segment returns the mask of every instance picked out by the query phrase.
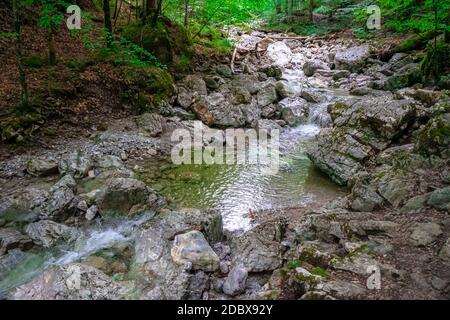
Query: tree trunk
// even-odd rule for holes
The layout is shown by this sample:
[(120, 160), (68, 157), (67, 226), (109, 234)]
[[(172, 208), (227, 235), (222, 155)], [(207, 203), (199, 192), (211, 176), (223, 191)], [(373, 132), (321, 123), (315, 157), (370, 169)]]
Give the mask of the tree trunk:
[(275, 4), (276, 13), (279, 14), (282, 12), (281, 0), (274, 0), (276, 1)]
[(54, 41), (54, 37), (55, 33), (52, 27), (50, 27), (50, 29), (48, 32), (48, 47), (49, 51), (48, 54), (49, 64), (53, 66), (54, 65), (56, 65), (56, 53)]
[(156, 25), (158, 21), (158, 17), (161, 12), (162, 8), (162, 4), (163, 0), (158, 0), (157, 5), (157, 7), (154, 13), (153, 12), (152, 22), (151, 22), (154, 26)]
[(13, 10), (14, 21), (14, 25), (16, 36), (16, 53), (18, 64), (19, 76), (19, 80), (21, 88), (21, 106), (28, 106), (29, 102), (28, 90), (25, 73), (23, 65), (22, 43), (21, 28), (21, 24), (20, 17), (18, 11), (17, 4), (17, 0), (12, 0)]
[(111, 17), (109, 0), (103, 0), (104, 21), (104, 25), (107, 33), (106, 36), (107, 46), (110, 47), (112, 43), (112, 28)]
[(314, 21), (313, 12), (315, 8), (315, 4), (314, 0), (309, 0), (308, 10), (309, 16), (309, 20), (312, 24)]
[(188, 17), (189, 11), (188, 13), (189, 5), (189, 0), (184, 0), (184, 25), (185, 27), (188, 26)]

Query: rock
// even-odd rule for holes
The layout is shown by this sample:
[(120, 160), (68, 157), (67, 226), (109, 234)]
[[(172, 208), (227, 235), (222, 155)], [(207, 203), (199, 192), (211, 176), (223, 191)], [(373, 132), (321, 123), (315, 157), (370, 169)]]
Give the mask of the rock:
[(323, 128), (309, 148), (307, 153), (314, 165), (330, 176), (332, 180), (341, 185), (346, 185), (351, 178), (362, 168), (361, 163), (379, 150), (385, 149), (392, 140), (402, 132), (416, 113), (416, 104), (410, 100), (392, 100), (388, 97), (372, 97), (364, 100), (356, 99), (351, 99), (345, 102), (339, 102), (329, 106), (328, 110), (333, 121), (334, 128)]
[(159, 198), (155, 192), (147, 187), (142, 181), (130, 178), (112, 178), (107, 182), (106, 187), (99, 196), (97, 203), (98, 209), (102, 215), (128, 215), (134, 212), (134, 214), (145, 211), (157, 205)]
[(17, 288), (11, 295), (12, 300), (111, 300), (124, 299), (128, 291), (127, 289), (100, 271), (92, 267), (81, 264), (71, 264), (62, 266), (54, 266), (48, 269), (31, 281)]
[(200, 97), (207, 95), (207, 87), (205, 82), (200, 75), (187, 75), (179, 84), (177, 99), (178, 104), (185, 109), (189, 108), (194, 100)]
[(257, 121), (257, 124), (256, 129), (260, 130), (264, 130), (267, 131), (268, 135), (270, 136), (271, 131), (274, 130), (281, 130), (282, 128), (275, 120), (261, 119)]
[(57, 223), (53, 221), (49, 220), (43, 220), (27, 225), (25, 229), (25, 233), (32, 239), (35, 244), (39, 245), (47, 248), (53, 246), (58, 240), (63, 239), (68, 240), (74, 237), (75, 233), (75, 229), (69, 227), (65, 225)]
[(368, 45), (360, 45), (362, 46), (353, 47), (337, 52), (335, 56), (335, 63), (337, 69), (343, 69), (348, 70), (352, 72), (356, 72), (360, 71), (369, 57), (370, 53)]
[(358, 254), (346, 257), (342, 259), (334, 259), (331, 264), (335, 270), (339, 270), (351, 272), (359, 275), (366, 276), (371, 274), (367, 271), (371, 267), (376, 266), (380, 267), (380, 264), (376, 260), (365, 254)]
[(258, 91), (257, 96), (258, 105), (262, 107), (266, 106), (277, 101), (278, 99), (277, 94), (274, 83), (268, 83)]
[(302, 89), (300, 96), (303, 98), (307, 101), (313, 103), (317, 103), (324, 102), (325, 99), (323, 94), (316, 90), (307, 88), (309, 89)]
[(26, 169), (29, 174), (40, 177), (50, 175), (58, 172), (58, 165), (56, 161), (44, 159), (32, 159), (27, 162)]
[(232, 103), (235, 105), (248, 104), (252, 102), (252, 97), (250, 93), (245, 88), (241, 87), (233, 87), (231, 88), (232, 98)]
[(304, 74), (308, 77), (312, 76), (318, 70), (328, 70), (329, 68), (326, 63), (318, 59), (313, 59), (315, 60), (310, 60), (305, 62), (303, 66), (303, 70)]
[(209, 126), (213, 125), (215, 120), (213, 115), (212, 114), (209, 110), (208, 104), (206, 100), (202, 99), (202, 100), (196, 102), (192, 105), (191, 109), (194, 113), (205, 125)]
[(278, 94), (281, 98), (285, 98), (289, 97), (293, 98), (299, 96), (301, 92), (302, 86), (296, 82), (294, 81), (281, 80), (277, 82), (276, 82), (275, 86)]
[(396, 73), (387, 79), (383, 84), (382, 90), (391, 91), (407, 87), (421, 81), (421, 72), (419, 64), (412, 63), (407, 65), (402, 68)]
[(281, 117), (288, 125), (293, 126), (304, 123), (308, 120), (309, 109), (309, 105), (304, 99), (300, 98), (286, 98), (281, 100), (278, 105), (278, 109), (281, 113)]
[(429, 222), (427, 223), (418, 223), (413, 227), (412, 232), (410, 236), (410, 242), (415, 246), (426, 246), (436, 241), (437, 237), (442, 234), (442, 229), (437, 223)]
[(205, 76), (204, 79), (206, 85), (208, 89), (215, 90), (225, 83), (225, 80), (218, 76)]
[(241, 106), (235, 106), (229, 103), (221, 93), (212, 93), (206, 98), (206, 102), (208, 106), (209, 112), (212, 116), (214, 125), (221, 128), (225, 128), (232, 127), (236, 128), (244, 126), (246, 122), (246, 118), (242, 110)]
[(429, 205), (437, 209), (450, 211), (450, 187), (443, 187), (445, 188), (437, 189), (431, 193), (429, 198), (427, 202), (428, 204)]
[(90, 221), (94, 219), (97, 215), (99, 211), (97, 206), (95, 205), (93, 205), (87, 209), (85, 216), (86, 220)]
[(253, 75), (241, 74), (237, 74), (233, 79), (231, 83), (232, 88), (233, 87), (242, 87), (246, 89), (251, 95), (255, 94), (260, 90), (261, 86), (257, 76)]
[(338, 280), (334, 281), (331, 281), (318, 284), (316, 290), (325, 292), (327, 294), (338, 299), (354, 299), (361, 298), (366, 295), (367, 290), (363, 287), (359, 285), (349, 282)]
[[(231, 245), (233, 256), (233, 265), (241, 265), (250, 272), (261, 272), (274, 270), (282, 265), (282, 255), (283, 247), (281, 244), (281, 235), (284, 228), (284, 224), (277, 220), (271, 220), (259, 225), (243, 234), (232, 238)], [(259, 236), (264, 233), (264, 237)]]
[(193, 270), (202, 270), (208, 272), (216, 271), (219, 267), (219, 258), (209, 245), (201, 232), (197, 231), (191, 231), (183, 234), (176, 235), (173, 246), (171, 250), (171, 255), (174, 261), (179, 265), (183, 265), (191, 262)]
[(290, 63), (290, 62), (292, 58), (292, 53), (291, 49), (283, 42), (279, 41), (270, 44), (268, 45), (266, 53), (267, 57), (273, 61), (274, 65), (282, 67)]
[(442, 247), (439, 253), (439, 257), (445, 261), (450, 262), (450, 239), (449, 237)]
[(268, 65), (270, 66), (263, 67), (259, 69), (257, 71), (265, 74), (269, 77), (275, 78), (276, 80), (280, 80), (282, 76), (282, 70), (279, 66), (275, 65)]
[(92, 168), (92, 163), (91, 158), (84, 154), (79, 151), (68, 154), (59, 163), (59, 171), (61, 175), (70, 175), (77, 179), (85, 177)]
[(215, 71), (220, 75), (228, 78), (232, 76), (232, 72), (231, 68), (227, 65), (223, 64), (216, 66)]
[(23, 251), (30, 249), (33, 245), (32, 239), (26, 235), (24, 235), (18, 231), (12, 228), (0, 228), (0, 256), (1, 256), (11, 250), (15, 249), (19, 249)]
[[(0, 279), (5, 279), (9, 272), (10, 272), (22, 261), (26, 259), (26, 258), (30, 256), (30, 254), (24, 252), (19, 249), (11, 249), (13, 250), (9, 250), (7, 254), (1, 255), (0, 253)], [(2, 292), (4, 289), (6, 288), (2, 288)], [(0, 290), (0, 294), (2, 293)]]
[(78, 202), (77, 209), (83, 212), (86, 212), (88, 210), (88, 206), (86, 201), (84, 200), (82, 200)]
[(70, 214), (74, 213), (79, 201), (74, 192), (76, 185), (75, 180), (69, 175), (67, 175), (62, 178), (47, 192), (33, 199), (32, 209), (39, 215), (40, 219), (63, 220), (67, 218)]
[(238, 266), (234, 266), (231, 270), (223, 285), (222, 289), (224, 293), (233, 296), (235, 296), (245, 291), (246, 282), (248, 275), (248, 271), (244, 267)]
[(139, 128), (143, 130), (147, 133), (152, 137), (154, 137), (162, 133), (163, 132), (162, 123), (164, 122), (164, 118), (158, 114), (156, 113), (145, 113), (135, 118), (136, 123)]
[(135, 252), (135, 264), (138, 270), (145, 276), (149, 283), (160, 287), (163, 294), (166, 299), (177, 299), (188, 298), (190, 292), (193, 290), (190, 284), (193, 280), (192, 275), (189, 271), (190, 267), (188, 263), (182, 266), (177, 265), (173, 260), (171, 254), (171, 241), (176, 235), (187, 232), (191, 230), (203, 230), (206, 237), (210, 242), (214, 242), (221, 241), (223, 236), (222, 223), (222, 218), (219, 212), (214, 210), (203, 211), (184, 209), (180, 211), (171, 211), (163, 210), (160, 215), (151, 220), (140, 230), (136, 231)]
[(400, 210), (402, 212), (407, 212), (411, 213), (414, 212), (419, 212), (425, 209), (426, 203), (429, 196), (430, 195), (427, 194), (423, 195), (419, 195), (409, 199), (403, 206)]

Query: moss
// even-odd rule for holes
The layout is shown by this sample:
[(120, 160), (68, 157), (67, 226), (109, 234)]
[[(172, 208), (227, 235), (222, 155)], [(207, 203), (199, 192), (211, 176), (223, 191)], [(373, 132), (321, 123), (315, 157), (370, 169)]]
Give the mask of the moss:
[(428, 41), (433, 38), (435, 34), (434, 30), (430, 31), (416, 35), (413, 36), (407, 39), (402, 42), (396, 47), (394, 51), (397, 52), (407, 52), (413, 50), (419, 49), (425, 47)]
[(286, 263), (286, 268), (290, 269), (292, 269), (290, 270), (295, 269), (301, 266), (302, 265), (302, 261), (301, 261), (297, 259), (294, 260), (291, 260)]
[(421, 63), (421, 72), (424, 79), (434, 79), (439, 80), (441, 76), (447, 71), (449, 67), (450, 55), (450, 45), (442, 41), (438, 41), (435, 47), (434, 41), (432, 41), (428, 44), (426, 54)]
[(328, 279), (330, 278), (330, 276), (327, 271), (323, 268), (319, 267), (316, 267), (311, 270), (311, 274), (319, 276), (323, 278)]

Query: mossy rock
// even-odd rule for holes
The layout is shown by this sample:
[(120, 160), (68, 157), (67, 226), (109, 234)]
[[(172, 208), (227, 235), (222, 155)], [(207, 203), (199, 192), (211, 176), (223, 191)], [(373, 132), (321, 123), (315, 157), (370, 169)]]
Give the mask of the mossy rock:
[(440, 80), (440, 77), (450, 70), (450, 44), (446, 43), (442, 40), (438, 41), (435, 47), (434, 41), (432, 41), (428, 44), (426, 54), (424, 58), (421, 63), (421, 70), (423, 78), (426, 79), (434, 78), (435, 79)]
[(43, 122), (45, 118), (41, 114), (37, 113), (24, 113), (26, 114), (13, 115), (0, 119), (0, 135), (1, 141), (13, 142), (34, 124)]
[(184, 27), (174, 23), (165, 19), (160, 19), (156, 25), (145, 24), (147, 25), (131, 24), (124, 32), (124, 36), (128, 39), (141, 46), (146, 50), (151, 53), (161, 62), (168, 65), (172, 65), (177, 59), (177, 57), (186, 56), (190, 57), (191, 53), (191, 42), (186, 29)]
[(435, 107), (442, 107), (445, 112), (434, 117), (429, 120), (426, 125), (419, 130), (416, 135), (416, 150), (423, 154), (431, 155), (432, 154), (442, 155), (447, 152), (447, 157), (450, 149), (450, 104), (447, 100), (442, 106), (439, 104)]

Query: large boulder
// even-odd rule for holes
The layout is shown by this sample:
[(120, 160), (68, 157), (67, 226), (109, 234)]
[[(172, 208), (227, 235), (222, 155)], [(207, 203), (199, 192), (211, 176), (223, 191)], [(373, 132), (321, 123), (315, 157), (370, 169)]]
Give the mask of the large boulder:
[(442, 234), (442, 230), (438, 223), (431, 222), (425, 223), (417, 223), (412, 229), (410, 237), (410, 242), (415, 246), (426, 246), (436, 241), (437, 237)]
[(445, 188), (437, 189), (432, 192), (428, 200), (428, 204), (433, 207), (437, 209), (450, 211), (450, 187), (443, 187)]
[(245, 290), (248, 273), (247, 269), (241, 266), (234, 266), (229, 273), (223, 284), (223, 292), (229, 295), (234, 296), (244, 292)]
[(69, 264), (62, 266), (55, 266), (48, 269), (31, 281), (17, 288), (11, 295), (12, 300), (116, 300), (125, 298), (128, 291), (125, 287), (118, 283), (102, 272), (90, 266), (79, 264)]
[(278, 109), (281, 113), (281, 118), (289, 125), (293, 126), (298, 124), (305, 123), (308, 119), (309, 109), (309, 105), (307, 101), (301, 98), (286, 98), (281, 100), (278, 105)]
[(209, 245), (202, 233), (198, 231), (194, 230), (182, 234), (176, 235), (174, 241), (171, 251), (172, 258), (176, 264), (181, 265), (188, 263), (192, 264), (192, 270), (201, 270), (209, 272), (216, 271), (219, 267), (219, 258)]
[(180, 211), (171, 211), (163, 210), (160, 215), (150, 221), (139, 230), (136, 234), (134, 263), (136, 270), (142, 274), (153, 288), (151, 292), (158, 292), (157, 298), (162, 299), (184, 299), (189, 298), (192, 291), (197, 291), (192, 287), (199, 283), (196, 279), (195, 275), (190, 272), (193, 264), (187, 263), (180, 265), (174, 262), (171, 253), (172, 241), (177, 235), (194, 230), (202, 230), (207, 240), (211, 243), (221, 241), (223, 236), (222, 221), (220, 213), (214, 210), (203, 211), (190, 209), (184, 209)]
[(56, 161), (47, 159), (42, 159), (34, 158), (36, 159), (32, 159), (27, 162), (26, 169), (28, 173), (34, 176), (39, 176), (37, 177), (45, 176), (59, 172), (58, 171), (58, 164)]
[(292, 58), (292, 53), (291, 49), (283, 42), (279, 41), (275, 42), (268, 45), (266, 53), (267, 57), (272, 60), (274, 64), (281, 67), (285, 66), (291, 62)]
[(72, 238), (75, 234), (75, 229), (62, 224), (60, 224), (50, 220), (40, 220), (40, 221), (27, 225), (25, 229), (25, 233), (32, 239), (35, 244), (45, 247), (50, 247), (55, 244), (58, 240), (63, 239), (67, 239)]
[(281, 238), (285, 227), (284, 223), (278, 220), (271, 220), (259, 225), (243, 234), (232, 238), (231, 245), (233, 256), (233, 264), (242, 266), (248, 270), (248, 272), (258, 272), (271, 271), (280, 267), (283, 261), (282, 256), (283, 247), (281, 244)]
[(258, 104), (260, 107), (264, 107), (268, 105), (277, 101), (278, 100), (276, 88), (275, 90), (275, 84), (271, 82), (268, 82), (261, 88), (257, 94), (257, 98)]
[[(245, 125), (246, 121), (245, 115), (243, 114), (242, 109), (238, 106), (232, 105), (221, 93), (215, 92), (206, 97), (205, 102), (206, 109), (205, 114), (209, 114), (212, 118), (212, 125), (223, 128), (232, 127), (241, 127)], [(208, 122), (203, 121), (207, 126), (210, 122), (208, 117), (200, 115), (200, 119), (208, 119)]]
[(381, 96), (360, 100), (359, 98), (335, 103), (328, 108), (334, 127), (322, 129), (315, 141), (308, 149), (307, 154), (316, 166), (327, 174), (337, 183), (341, 185), (346, 185), (349, 179), (362, 168), (362, 164), (370, 157), (385, 149), (395, 138), (403, 134), (408, 128), (416, 114), (416, 103), (411, 100), (392, 100), (388, 97)]
[(363, 45), (359, 46), (353, 47), (346, 49), (337, 52), (335, 56), (335, 63), (337, 69), (343, 69), (348, 70), (352, 72), (357, 72), (361, 70), (370, 55), (369, 45)]
[(106, 187), (99, 196), (97, 202), (98, 209), (102, 215), (132, 215), (143, 212), (156, 206), (157, 206), (159, 198), (155, 192), (149, 188), (141, 181), (130, 178), (112, 178), (107, 183)]
[(75, 212), (79, 200), (75, 194), (76, 187), (76, 183), (70, 175), (66, 175), (59, 180), (50, 190), (39, 195), (33, 199), (31, 209), (39, 215), (40, 219), (63, 220), (71, 214)]

